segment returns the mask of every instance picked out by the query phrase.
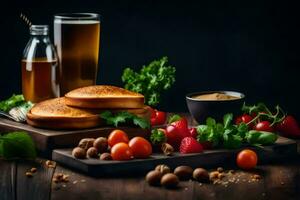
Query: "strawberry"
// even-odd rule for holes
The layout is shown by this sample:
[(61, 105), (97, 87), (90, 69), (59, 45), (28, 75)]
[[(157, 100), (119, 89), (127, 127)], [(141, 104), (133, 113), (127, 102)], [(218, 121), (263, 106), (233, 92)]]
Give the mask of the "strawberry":
[(175, 126), (171, 125), (168, 125), (166, 128), (166, 130), (167, 142), (171, 145), (177, 150), (179, 146), (182, 139), (183, 139), (180, 135), (179, 131), (178, 130)]
[(180, 148), (180, 153), (184, 154), (191, 153), (201, 153), (203, 150), (203, 148), (201, 144), (196, 140), (192, 137), (188, 136), (190, 137), (186, 137), (181, 141)]
[(197, 129), (195, 128), (190, 128), (189, 131), (190, 132), (190, 136), (196, 139), (197, 137)]
[(186, 118), (182, 118), (179, 120), (171, 123), (172, 127), (173, 126), (177, 129), (179, 134), (182, 140), (185, 136), (186, 137), (190, 136), (190, 132), (188, 128), (188, 123)]

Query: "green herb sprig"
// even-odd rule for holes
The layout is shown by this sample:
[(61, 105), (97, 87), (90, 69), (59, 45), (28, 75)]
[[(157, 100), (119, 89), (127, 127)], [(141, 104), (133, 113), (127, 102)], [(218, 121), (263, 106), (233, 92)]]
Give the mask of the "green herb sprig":
[(23, 95), (22, 94), (16, 95), (14, 94), (9, 98), (0, 102), (0, 110), (1, 110), (5, 112), (7, 112), (14, 107), (20, 106), (21, 105), (27, 103), (25, 100)]
[(126, 89), (143, 94), (145, 98), (145, 103), (150, 106), (156, 106), (160, 102), (161, 94), (164, 90), (169, 90), (175, 81), (175, 76), (176, 68), (169, 65), (167, 65), (168, 59), (167, 57), (160, 58), (162, 59), (152, 61), (149, 65), (143, 66), (140, 72), (135, 72), (129, 67), (124, 69), (122, 77), (122, 80), (125, 84), (125, 89)]
[(150, 122), (147, 120), (143, 118), (137, 116), (131, 113), (125, 111), (116, 113), (114, 115), (112, 112), (108, 111), (105, 111), (100, 114), (100, 117), (106, 121), (106, 124), (116, 126), (114, 127), (118, 127), (120, 123), (121, 124), (131, 123), (140, 127), (144, 129), (150, 128)]
[(206, 124), (201, 125), (197, 126), (197, 140), (200, 142), (211, 142), (214, 147), (223, 147), (229, 149), (235, 149), (241, 147), (243, 144), (257, 146), (266, 145), (270, 145), (275, 143), (277, 139), (277, 135), (271, 132), (257, 131), (248, 130), (248, 126), (243, 122), (237, 125), (233, 124), (233, 115), (230, 113), (223, 116), (223, 123), (217, 123), (215, 119), (211, 118), (207, 118)]

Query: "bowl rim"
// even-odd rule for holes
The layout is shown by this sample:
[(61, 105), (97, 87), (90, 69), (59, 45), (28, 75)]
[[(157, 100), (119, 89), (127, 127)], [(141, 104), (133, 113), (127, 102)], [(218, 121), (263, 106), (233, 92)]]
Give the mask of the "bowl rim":
[[(186, 99), (189, 100), (193, 101), (206, 102), (225, 102), (240, 101), (244, 99), (245, 98), (245, 94), (241, 92), (228, 90), (210, 90), (208, 91), (204, 91), (189, 93), (186, 95)], [(192, 96), (204, 94), (210, 94), (212, 93), (221, 93), (226, 94), (230, 93), (231, 95), (234, 94), (236, 94), (232, 96), (239, 97), (241, 97), (236, 99), (218, 100), (205, 100), (192, 98)]]

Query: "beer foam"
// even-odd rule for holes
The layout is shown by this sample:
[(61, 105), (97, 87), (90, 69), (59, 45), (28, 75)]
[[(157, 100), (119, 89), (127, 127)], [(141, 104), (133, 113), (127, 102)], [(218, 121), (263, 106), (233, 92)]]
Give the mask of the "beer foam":
[(56, 24), (99, 24), (100, 22), (101, 21), (93, 20), (69, 20), (59, 19), (55, 19), (54, 22)]

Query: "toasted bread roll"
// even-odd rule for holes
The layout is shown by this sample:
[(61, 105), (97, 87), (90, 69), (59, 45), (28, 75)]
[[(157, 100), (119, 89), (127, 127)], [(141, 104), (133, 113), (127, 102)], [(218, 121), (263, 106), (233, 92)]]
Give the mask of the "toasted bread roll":
[(70, 92), (65, 95), (67, 105), (82, 108), (92, 108), (107, 109), (140, 108), (144, 108), (144, 96), (138, 93), (133, 92), (125, 89), (114, 86), (104, 85), (97, 85), (93, 86), (89, 86), (81, 88), (76, 89)]

